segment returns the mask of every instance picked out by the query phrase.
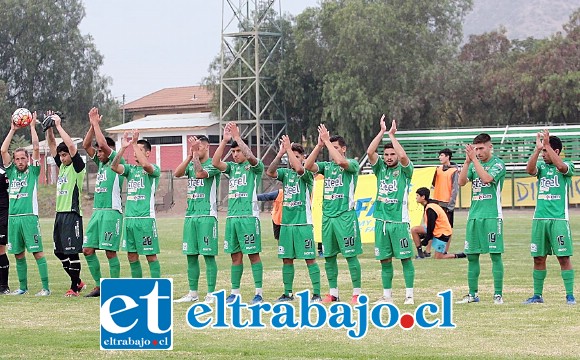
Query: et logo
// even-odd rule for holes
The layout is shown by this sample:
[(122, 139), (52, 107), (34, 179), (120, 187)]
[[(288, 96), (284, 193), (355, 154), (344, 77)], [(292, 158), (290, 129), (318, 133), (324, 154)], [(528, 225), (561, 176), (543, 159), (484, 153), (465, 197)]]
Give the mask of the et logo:
[(173, 303), (172, 299), (173, 289), (172, 279), (115, 279), (101, 279), (100, 318), (100, 350), (171, 350), (173, 346)]

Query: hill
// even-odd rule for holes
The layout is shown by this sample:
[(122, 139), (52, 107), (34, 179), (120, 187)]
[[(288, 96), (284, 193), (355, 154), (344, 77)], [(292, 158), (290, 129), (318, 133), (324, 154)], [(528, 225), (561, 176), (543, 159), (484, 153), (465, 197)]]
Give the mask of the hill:
[(580, 0), (474, 0), (473, 11), (466, 16), (463, 32), (465, 40), (472, 34), (479, 34), (497, 29), (503, 25), (507, 30), (507, 34), (510, 39), (524, 39), (528, 37), (544, 38), (563, 30), (562, 25), (568, 21), (571, 14), (580, 7)]

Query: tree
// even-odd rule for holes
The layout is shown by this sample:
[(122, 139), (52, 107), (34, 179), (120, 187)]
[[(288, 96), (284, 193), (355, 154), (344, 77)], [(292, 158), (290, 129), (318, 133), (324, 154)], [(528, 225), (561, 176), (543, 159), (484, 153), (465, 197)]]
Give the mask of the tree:
[[(90, 36), (84, 36), (80, 33), (79, 25), (86, 13), (81, 0), (0, 0), (2, 19), (0, 23), (0, 78), (6, 85), (6, 102), (12, 107), (28, 107), (31, 111), (52, 109), (61, 111), (67, 115), (67, 129), (71, 134), (80, 135), (88, 128), (87, 113), (91, 106), (110, 107), (109, 113), (119, 118), (118, 103), (112, 100), (108, 89), (109, 79), (99, 74), (99, 68), (104, 60), (95, 47)], [(3, 134), (7, 131), (7, 123), (1, 122), (0, 130)]]

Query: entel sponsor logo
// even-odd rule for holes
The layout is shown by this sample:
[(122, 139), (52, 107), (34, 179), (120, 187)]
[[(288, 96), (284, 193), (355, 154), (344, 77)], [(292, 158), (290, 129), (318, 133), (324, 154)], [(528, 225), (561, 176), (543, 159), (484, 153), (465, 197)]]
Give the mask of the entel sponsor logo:
[(553, 178), (549, 178), (545, 177), (541, 178), (540, 181), (539, 185), (540, 189), (557, 188), (561, 187), (560, 186), (558, 176), (555, 175)]
[(398, 183), (396, 179), (391, 183), (389, 183), (384, 180), (381, 180), (380, 182), (379, 191), (382, 192), (390, 193), (391, 192), (396, 192), (398, 189)]
[(141, 178), (138, 180), (132, 180), (128, 181), (127, 185), (127, 189), (130, 190), (136, 190), (141, 188), (145, 188), (144, 184), (144, 180), (145, 179)]
[(328, 189), (332, 189), (336, 187), (342, 187), (343, 185), (342, 174), (340, 174), (336, 179), (326, 178), (324, 179), (325, 187), (328, 191)]
[[(230, 304), (225, 303), (226, 295), (224, 290), (214, 293), (216, 297), (215, 309), (204, 303), (196, 303), (187, 310), (186, 319), (190, 327), (197, 330), (206, 328), (221, 329), (231, 328), (238, 329), (262, 329), (267, 327), (262, 318), (265, 313), (271, 315), (269, 325), (276, 329), (319, 329), (325, 326), (334, 329), (345, 329), (348, 337), (352, 339), (362, 339), (367, 335), (370, 324), (381, 330), (389, 330), (398, 325), (403, 329), (409, 330), (416, 326), (422, 329), (452, 329), (457, 326), (453, 321), (453, 298), (451, 289), (436, 294), (441, 298), (441, 306), (433, 302), (427, 302), (419, 305), (413, 313), (403, 313), (396, 305), (389, 303), (376, 304), (369, 309), (369, 297), (363, 294), (358, 297), (359, 304), (354, 306), (342, 302), (333, 303), (328, 307), (321, 304), (310, 302), (310, 292), (306, 290), (295, 294), (299, 300), (299, 308), (289, 303), (263, 303), (251, 305), (242, 303), (239, 296)], [(229, 308), (229, 320), (227, 316)]]
[(229, 181), (229, 189), (232, 190), (236, 190), (238, 186), (246, 186), (247, 184), (247, 176), (248, 175), (244, 174), (239, 177), (235, 178), (231, 178)]

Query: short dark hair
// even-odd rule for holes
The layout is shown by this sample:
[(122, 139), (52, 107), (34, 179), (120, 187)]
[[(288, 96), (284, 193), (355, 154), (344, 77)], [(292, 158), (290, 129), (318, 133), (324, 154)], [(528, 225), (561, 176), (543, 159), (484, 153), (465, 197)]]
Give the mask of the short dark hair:
[(208, 143), (210, 142), (209, 139), (206, 135), (199, 135), (194, 137), (198, 138), (197, 139), (197, 140)]
[(332, 135), (329, 140), (331, 143), (334, 142), (338, 142), (340, 147), (345, 147), (347, 146), (345, 140), (342, 136), (338, 135)]
[(56, 151), (58, 155), (60, 152), (65, 152), (70, 154), (69, 150), (67, 146), (64, 142), (61, 142), (57, 147)]
[(474, 144), (480, 144), (484, 143), (491, 142), (491, 138), (489, 134), (485, 133), (481, 133), (474, 138), (473, 143)]
[[(106, 142), (109, 147), (113, 149), (114, 149), (116, 144), (114, 140), (110, 137), (105, 137)], [(95, 147), (99, 147), (98, 143), (95, 143)]]
[(445, 154), (450, 159), (452, 158), (452, 154), (453, 154), (452, 150), (448, 148), (447, 148), (440, 150), (438, 154), (441, 155), (441, 154)]
[(416, 190), (416, 194), (425, 198), (425, 200), (429, 200), (430, 195), (430, 191), (429, 189), (425, 187), (422, 187)]
[(151, 151), (152, 148), (150, 142), (144, 139), (142, 139), (137, 141), (137, 144), (143, 145), (144, 149), (147, 151)]
[(236, 142), (235, 140), (231, 142), (230, 148), (233, 148), (231, 149), (239, 147), (239, 143), (238, 145), (237, 140)]
[(388, 149), (394, 149), (394, 148), (393, 144), (389, 142), (390, 143), (386, 143), (383, 148), (383, 150)]
[(549, 138), (550, 147), (554, 150), (559, 150), (561, 153), (561, 151), (563, 147), (561, 139), (559, 137), (552, 135)]
[(290, 150), (295, 151), (301, 154), (304, 154), (304, 149), (302, 145), (301, 144), (293, 143)]

